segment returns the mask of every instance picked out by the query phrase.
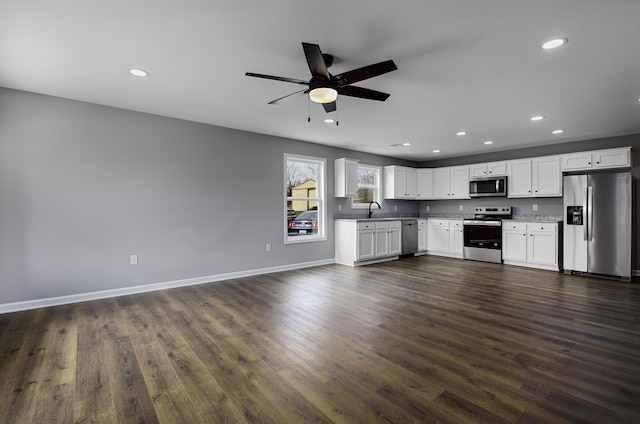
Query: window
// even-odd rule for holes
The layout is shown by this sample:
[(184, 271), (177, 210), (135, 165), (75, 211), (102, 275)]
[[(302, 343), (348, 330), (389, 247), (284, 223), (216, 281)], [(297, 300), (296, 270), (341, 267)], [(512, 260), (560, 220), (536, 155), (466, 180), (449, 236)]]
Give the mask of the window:
[(325, 179), (326, 159), (285, 154), (284, 184), (285, 188), (285, 243), (294, 243), (310, 241), (325, 240)]
[(380, 180), (381, 168), (376, 166), (360, 164), (358, 164), (358, 185), (357, 196), (352, 199), (352, 208), (364, 208), (368, 207), (369, 203), (373, 201), (380, 203)]

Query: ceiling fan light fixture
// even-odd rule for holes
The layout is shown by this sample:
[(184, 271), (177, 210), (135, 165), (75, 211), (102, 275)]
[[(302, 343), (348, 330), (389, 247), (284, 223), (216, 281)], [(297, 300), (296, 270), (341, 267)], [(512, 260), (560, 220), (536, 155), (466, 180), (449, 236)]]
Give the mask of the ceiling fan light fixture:
[(319, 87), (312, 89), (309, 93), (310, 100), (316, 103), (324, 104), (333, 102), (337, 99), (338, 93), (334, 88), (328, 87)]

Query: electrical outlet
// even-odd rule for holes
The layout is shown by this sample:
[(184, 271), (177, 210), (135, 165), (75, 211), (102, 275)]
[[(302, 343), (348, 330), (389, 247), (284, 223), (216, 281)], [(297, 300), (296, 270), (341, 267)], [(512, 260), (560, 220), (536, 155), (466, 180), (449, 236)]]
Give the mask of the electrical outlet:
[(338, 204), (338, 211), (342, 211), (342, 204)]
[(133, 254), (131, 255), (130, 256), (130, 265), (137, 265), (138, 263), (138, 256), (137, 254)]
[(429, 212), (430, 210), (430, 205), (426, 205), (426, 211)]
[(464, 210), (463, 205), (459, 205), (459, 211), (463, 211)]
[(268, 253), (269, 252), (272, 250), (272, 246), (271, 243), (267, 243), (265, 247), (265, 249)]
[(394, 205), (394, 211), (396, 211), (396, 213), (398, 209), (397, 205)]
[(533, 211), (538, 211), (538, 204), (533, 204), (533, 208), (532, 206)]

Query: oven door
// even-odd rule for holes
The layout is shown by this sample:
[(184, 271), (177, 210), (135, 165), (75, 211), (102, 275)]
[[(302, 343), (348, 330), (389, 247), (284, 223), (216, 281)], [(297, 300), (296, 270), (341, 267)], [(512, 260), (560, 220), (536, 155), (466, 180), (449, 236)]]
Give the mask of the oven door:
[(502, 229), (500, 221), (464, 221), (463, 229), (464, 235), (464, 246), (474, 248), (501, 250), (501, 245)]

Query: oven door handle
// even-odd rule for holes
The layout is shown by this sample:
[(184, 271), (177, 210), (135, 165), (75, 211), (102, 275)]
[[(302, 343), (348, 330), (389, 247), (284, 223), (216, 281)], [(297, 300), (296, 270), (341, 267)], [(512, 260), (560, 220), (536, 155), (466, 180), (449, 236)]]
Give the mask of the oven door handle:
[(488, 221), (464, 220), (463, 225), (485, 226), (489, 226), (496, 227), (502, 226), (502, 222), (500, 221)]

